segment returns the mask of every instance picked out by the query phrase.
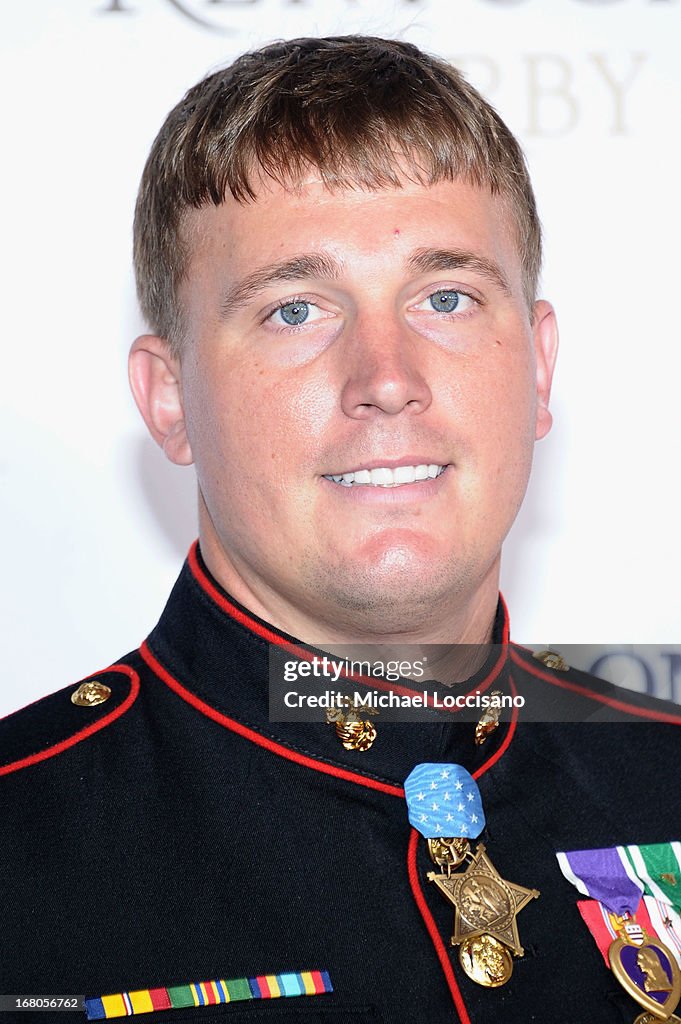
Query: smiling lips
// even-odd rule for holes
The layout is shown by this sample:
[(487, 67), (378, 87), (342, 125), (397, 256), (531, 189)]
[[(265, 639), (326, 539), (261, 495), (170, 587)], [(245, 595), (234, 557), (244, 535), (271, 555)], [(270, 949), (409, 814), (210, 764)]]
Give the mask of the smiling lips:
[(382, 467), (371, 469), (364, 469), (336, 475), (326, 475), (325, 479), (345, 487), (362, 486), (385, 487), (397, 487), (429, 479), (434, 479), (443, 473), (447, 466), (435, 464), (421, 464), (409, 466), (399, 466), (394, 468)]

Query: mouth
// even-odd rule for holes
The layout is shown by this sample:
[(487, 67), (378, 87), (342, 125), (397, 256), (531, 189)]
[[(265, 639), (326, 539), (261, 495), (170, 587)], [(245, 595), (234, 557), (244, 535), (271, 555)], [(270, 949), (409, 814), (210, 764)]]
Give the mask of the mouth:
[(447, 465), (421, 463), (417, 465), (403, 465), (392, 468), (388, 467), (378, 467), (370, 469), (359, 469), (338, 474), (325, 475), (324, 478), (335, 484), (345, 487), (372, 487), (395, 488), (419, 482), (436, 479), (445, 471)]

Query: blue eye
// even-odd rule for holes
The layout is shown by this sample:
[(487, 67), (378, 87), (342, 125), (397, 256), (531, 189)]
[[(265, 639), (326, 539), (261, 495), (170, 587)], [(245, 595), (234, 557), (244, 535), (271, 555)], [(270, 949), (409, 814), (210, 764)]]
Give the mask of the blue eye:
[(309, 304), (303, 301), (292, 301), (278, 308), (277, 312), (281, 315), (282, 320), (287, 324), (291, 326), (299, 325), (305, 322), (309, 315)]
[(429, 302), (434, 310), (447, 313), (453, 312), (458, 307), (460, 300), (460, 292), (449, 290), (435, 292), (429, 296)]

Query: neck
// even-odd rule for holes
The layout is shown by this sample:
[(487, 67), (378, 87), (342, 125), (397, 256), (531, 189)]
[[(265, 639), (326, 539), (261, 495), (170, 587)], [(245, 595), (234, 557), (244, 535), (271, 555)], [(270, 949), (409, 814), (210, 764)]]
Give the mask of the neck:
[(324, 608), (322, 595), (291, 595), (280, 592), (229, 555), (212, 529), (200, 529), (201, 553), (206, 566), (221, 586), (238, 602), (255, 615), (277, 629), (310, 645), (325, 649), (330, 645), (365, 644), (398, 645), (487, 645), (491, 640), (498, 600), (499, 558), (498, 556), (478, 584), (462, 593), (447, 594), (438, 601), (430, 601), (416, 608), (410, 607), (390, 616), (382, 614), (379, 622), (372, 622), (367, 615), (353, 617), (346, 609)]

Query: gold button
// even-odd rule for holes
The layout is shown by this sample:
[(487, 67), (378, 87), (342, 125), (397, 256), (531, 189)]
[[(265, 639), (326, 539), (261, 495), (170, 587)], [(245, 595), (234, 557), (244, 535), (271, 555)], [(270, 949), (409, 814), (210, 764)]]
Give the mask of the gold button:
[(558, 671), (565, 672), (569, 671), (569, 666), (561, 654), (551, 650), (548, 649), (533, 653), (533, 657), (541, 662), (547, 667)]
[(112, 692), (109, 687), (97, 681), (90, 681), (82, 684), (71, 694), (71, 700), (75, 705), (85, 707), (92, 707), (100, 704), (108, 700)]
[(347, 750), (356, 750), (364, 752), (372, 747), (377, 735), (376, 729), (370, 721), (354, 721), (344, 723), (336, 722), (336, 732), (343, 746)]
[(482, 745), (491, 734), (498, 726), (501, 713), (501, 701), (502, 695), (501, 691), (494, 690), (490, 696), (498, 699), (498, 706), (492, 706), (487, 708), (483, 713), (476, 726), (475, 735), (475, 741), (476, 745)]

